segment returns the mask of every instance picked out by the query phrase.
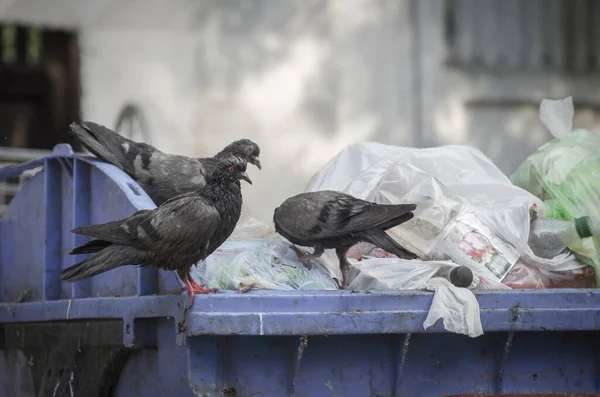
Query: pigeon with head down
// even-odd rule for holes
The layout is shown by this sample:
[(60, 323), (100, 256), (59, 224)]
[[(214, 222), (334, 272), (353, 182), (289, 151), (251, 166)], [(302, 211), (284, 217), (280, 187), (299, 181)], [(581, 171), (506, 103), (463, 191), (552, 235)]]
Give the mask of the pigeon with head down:
[(71, 232), (96, 238), (73, 250), (72, 255), (93, 253), (94, 255), (75, 265), (61, 271), (61, 280), (70, 282), (88, 278), (115, 268), (132, 264), (155, 267), (167, 270), (175, 270), (187, 289), (192, 303), (194, 294), (206, 294), (217, 290), (204, 288), (204, 284), (196, 284), (190, 273), (191, 267), (211, 254), (231, 235), (240, 217), (242, 204), (242, 195), (239, 181), (244, 180), (251, 184), (251, 180), (246, 173), (246, 161), (237, 157), (231, 156), (216, 160), (213, 172), (207, 176), (207, 184), (200, 190), (181, 194), (166, 201), (155, 209), (138, 211), (128, 218), (102, 224), (83, 226), (76, 228)]
[(180, 194), (197, 190), (206, 184), (207, 179), (214, 170), (219, 159), (233, 155), (255, 165), (261, 170), (261, 164), (259, 158), (260, 150), (257, 144), (247, 139), (235, 141), (211, 158), (192, 158), (184, 156), (165, 153), (146, 143), (132, 141), (101, 125), (91, 122), (84, 122), (80, 124), (74, 123), (70, 125), (71, 132), (77, 137), (84, 147), (100, 159), (116, 166), (124, 171), (142, 187), (154, 202), (158, 205), (171, 198)]
[(274, 212), (274, 219), (275, 230), (293, 244), (306, 247), (314, 247), (314, 253), (307, 254), (295, 248), (301, 260), (306, 264), (308, 260), (320, 257), (324, 253), (324, 249), (335, 249), (343, 276), (341, 288), (348, 288), (349, 264), (346, 256), (349, 249), (358, 242), (369, 242), (403, 259), (417, 259), (416, 255), (408, 251), (387, 235), (384, 231), (413, 219), (416, 204), (378, 204), (359, 199), (345, 193), (334, 191), (318, 191), (298, 194), (285, 200)]

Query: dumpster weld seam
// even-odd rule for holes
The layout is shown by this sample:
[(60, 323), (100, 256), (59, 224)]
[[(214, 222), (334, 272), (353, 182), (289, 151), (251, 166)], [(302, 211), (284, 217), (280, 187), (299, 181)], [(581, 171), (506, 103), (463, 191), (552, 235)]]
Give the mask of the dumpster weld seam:
[(59, 386), (60, 384), (60, 380), (57, 380), (57, 382), (53, 391), (52, 397), (55, 397)]
[(67, 320), (71, 319), (70, 318), (70, 313), (71, 305), (73, 300), (71, 299), (69, 299), (67, 310), (66, 317)]
[(297, 379), (300, 367), (300, 363), (303, 355), (304, 349), (306, 348), (308, 340), (308, 335), (304, 335), (300, 337), (300, 342), (298, 348), (294, 371), (292, 381), (291, 389), (290, 393), (290, 397), (294, 397), (296, 384)]
[(516, 323), (519, 319), (519, 314), (520, 304), (518, 303), (509, 309), (511, 315), (510, 323), (511, 325), (508, 334), (501, 360), (498, 373), (497, 375), (496, 390), (497, 393), (502, 393), (504, 389), (504, 377), (505, 367), (508, 360), (509, 355), (512, 345), (515, 332), (514, 328)]
[(263, 318), (262, 313), (258, 313), (259, 319), (259, 333), (260, 335), (264, 335), (263, 322)]
[(74, 370), (72, 370), (70, 375), (69, 384), (69, 388), (71, 397), (74, 397), (73, 380), (74, 382), (74, 373), (73, 375)]

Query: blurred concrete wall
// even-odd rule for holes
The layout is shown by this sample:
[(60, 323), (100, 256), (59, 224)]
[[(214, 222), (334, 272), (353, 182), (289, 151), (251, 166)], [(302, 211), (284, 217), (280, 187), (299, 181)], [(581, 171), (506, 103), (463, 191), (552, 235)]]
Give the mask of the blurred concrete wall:
[(400, 145), (423, 146), (464, 143), (480, 148), (508, 173), (549, 136), (538, 121), (537, 110), (541, 98), (570, 96), (591, 106), (578, 113), (577, 126), (595, 127), (597, 114), (593, 105), (600, 103), (598, 79), (568, 77), (561, 75), (478, 72), (469, 73), (448, 66), (444, 29), (444, 2), (440, 0), (258, 0), (254, 1), (118, 0), (8, 0), (0, 1), (0, 19), (79, 29), (82, 62), (83, 118), (113, 126), (124, 103), (140, 103), (149, 120), (151, 143), (165, 151), (197, 156), (210, 156), (231, 141), (245, 136), (260, 143), (263, 171), (249, 170), (255, 185), (245, 188), (246, 213), (270, 223), (273, 208), (290, 195), (301, 191), (312, 175), (335, 154), (349, 143), (371, 140)]

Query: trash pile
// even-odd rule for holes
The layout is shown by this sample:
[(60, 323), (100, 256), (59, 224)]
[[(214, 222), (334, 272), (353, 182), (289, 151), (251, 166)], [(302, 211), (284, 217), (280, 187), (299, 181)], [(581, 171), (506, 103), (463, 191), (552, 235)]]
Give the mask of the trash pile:
[[(424, 328), (442, 318), (447, 330), (475, 337), (483, 333), (476, 299), (471, 290), (508, 290), (512, 288), (596, 288), (599, 273), (600, 233), (597, 229), (600, 193), (600, 136), (584, 130), (572, 130), (573, 107), (572, 98), (560, 101), (544, 100), (540, 107), (540, 119), (556, 139), (543, 146), (527, 159), (510, 180), (479, 150), (461, 145), (420, 149), (391, 146), (370, 142), (351, 145), (334, 157), (307, 185), (305, 192), (338, 191), (378, 204), (415, 203), (416, 208), (411, 219), (387, 230), (387, 235), (419, 258), (413, 260), (401, 259), (372, 244), (363, 242), (353, 246), (346, 255), (350, 264), (349, 289), (360, 291), (423, 290), (436, 291)], [(339, 260), (333, 250), (326, 250), (320, 258), (310, 259), (310, 271), (298, 257), (291, 244), (269, 227), (252, 220), (240, 224), (233, 236), (194, 270), (197, 276), (211, 288), (231, 289), (243, 292), (253, 289), (296, 289), (329, 290), (338, 288), (334, 280), (342, 280)]]

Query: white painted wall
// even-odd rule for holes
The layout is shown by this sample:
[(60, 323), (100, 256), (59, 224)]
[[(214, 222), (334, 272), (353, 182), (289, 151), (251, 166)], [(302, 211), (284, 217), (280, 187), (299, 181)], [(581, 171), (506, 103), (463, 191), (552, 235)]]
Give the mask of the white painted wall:
[(248, 212), (262, 220), (270, 222), (273, 209), (288, 196), (302, 191), (311, 176), (331, 157), (350, 143), (366, 140), (375, 140), (408, 145), (416, 144), (411, 96), (413, 88), (411, 80), (412, 61), (403, 55), (410, 51), (411, 35), (405, 2), (337, 1), (308, 0), (303, 2), (283, 1), (228, 2), (214, 8), (197, 30), (198, 44), (196, 51), (198, 98), (196, 117), (198, 147), (208, 147), (214, 152), (231, 140), (246, 136), (260, 143), (264, 167), (261, 172), (251, 170), (254, 185), (244, 191)]
[[(524, 159), (539, 146), (551, 138), (540, 122), (538, 117), (539, 103), (542, 98), (562, 98), (572, 95), (576, 106), (575, 127), (588, 129), (600, 132), (600, 114), (577, 104), (584, 103), (594, 105), (600, 104), (600, 76), (568, 76), (550, 73), (512, 73), (494, 74), (482, 72), (465, 72), (445, 66), (446, 52), (443, 36), (443, 2), (439, 0), (418, 0), (420, 51), (422, 79), (421, 100), (420, 104), (425, 145), (430, 146), (453, 144), (463, 144), (477, 147), (485, 153), (507, 174), (514, 172)], [(510, 26), (504, 31), (492, 36), (490, 40), (504, 40), (510, 34)]]
[[(308, 180), (328, 159), (349, 143), (372, 140), (393, 144), (423, 146), (460, 143), (474, 145), (489, 155), (506, 172), (512, 172), (529, 153), (549, 138), (536, 117), (540, 98), (570, 96), (593, 103), (600, 103), (597, 81), (570, 79), (563, 76), (467, 74), (445, 67), (445, 51), (442, 33), (442, 0), (257, 0), (199, 1), (177, 0), (0, 0), (0, 19), (74, 28), (80, 31), (82, 56), (83, 118), (113, 126), (124, 103), (136, 102), (144, 108), (151, 127), (152, 144), (165, 151), (197, 156), (211, 155), (233, 140), (246, 137), (260, 143), (263, 170), (249, 169), (255, 185), (245, 188), (246, 213), (270, 223), (273, 208), (290, 195), (302, 191)], [(594, 113), (579, 112), (579, 126), (595, 125)]]

